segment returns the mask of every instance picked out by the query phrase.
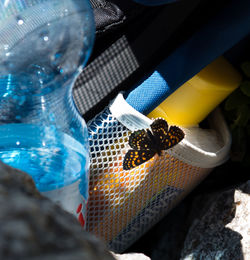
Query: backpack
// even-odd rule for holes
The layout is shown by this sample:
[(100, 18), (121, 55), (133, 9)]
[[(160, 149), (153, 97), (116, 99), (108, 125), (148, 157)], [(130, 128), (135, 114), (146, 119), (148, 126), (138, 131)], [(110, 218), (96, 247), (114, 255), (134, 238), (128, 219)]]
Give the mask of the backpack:
[[(168, 96), (212, 61), (229, 50), (248, 36), (250, 29), (250, 4), (248, 0), (235, 1), (201, 1), (195, 0), (174, 2), (159, 6), (146, 6), (130, 1), (108, 0), (91, 0), (96, 22), (96, 41), (91, 58), (75, 83), (74, 98), (78, 110), (88, 123), (91, 159), (90, 172), (90, 196), (88, 204), (87, 230), (103, 240), (111, 250), (119, 253), (125, 250), (163, 217), (201, 181), (216, 167), (228, 159), (231, 141), (230, 133), (221, 114), (217, 112), (211, 116), (211, 127), (222, 139), (218, 140), (219, 146), (211, 152), (206, 152), (210, 149), (202, 149), (189, 138), (157, 160), (152, 160), (129, 171), (122, 170), (123, 155), (130, 149), (128, 143), (131, 132), (149, 127), (153, 122), (145, 116), (156, 107)], [(217, 146), (216, 141), (208, 139), (206, 144)]]

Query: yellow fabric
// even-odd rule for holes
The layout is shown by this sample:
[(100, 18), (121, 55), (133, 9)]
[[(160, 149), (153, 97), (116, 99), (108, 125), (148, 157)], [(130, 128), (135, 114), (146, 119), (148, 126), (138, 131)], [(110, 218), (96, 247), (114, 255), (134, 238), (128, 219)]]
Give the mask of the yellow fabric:
[(154, 118), (161, 117), (167, 120), (171, 124), (187, 127), (193, 126), (199, 123), (218, 105), (233, 91), (238, 87), (241, 81), (241, 76), (229, 62), (224, 57), (220, 57), (207, 66), (173, 93), (154, 110), (147, 117)]

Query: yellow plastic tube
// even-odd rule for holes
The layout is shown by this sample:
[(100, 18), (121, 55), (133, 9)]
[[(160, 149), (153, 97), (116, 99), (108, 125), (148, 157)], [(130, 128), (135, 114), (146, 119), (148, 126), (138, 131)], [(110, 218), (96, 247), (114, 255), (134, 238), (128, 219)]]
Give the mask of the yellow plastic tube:
[(220, 57), (208, 65), (196, 75), (180, 87), (148, 115), (148, 117), (153, 118), (161, 117), (167, 120), (171, 124), (177, 125), (185, 127), (189, 127), (197, 125), (216, 107), (233, 91), (238, 87), (241, 81), (241, 75), (224, 57)]

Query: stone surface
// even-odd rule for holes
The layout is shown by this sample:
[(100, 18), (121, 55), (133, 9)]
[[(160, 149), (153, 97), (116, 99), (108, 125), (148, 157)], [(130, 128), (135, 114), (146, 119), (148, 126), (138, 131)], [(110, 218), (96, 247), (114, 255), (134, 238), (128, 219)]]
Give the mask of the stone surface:
[(36, 189), (32, 179), (26, 174), (7, 166), (0, 162), (0, 259), (5, 259), (46, 260), (50, 259), (57, 260), (85, 260), (110, 260), (114, 259), (111, 253), (107, 251), (103, 244), (94, 237), (82, 229), (75, 217), (65, 211), (40, 194)]
[(127, 254), (113, 254), (116, 260), (150, 260), (150, 258), (145, 255), (141, 253), (129, 253)]
[(249, 260), (250, 258), (250, 181), (248, 181), (248, 183), (240, 187), (241, 190), (236, 190), (234, 196), (236, 207), (236, 212), (234, 218), (231, 222), (226, 225), (226, 228), (228, 228), (232, 230), (241, 234), (242, 238), (241, 240), (242, 248), (243, 255), (245, 260)]
[(230, 259), (249, 260), (250, 254), (249, 206), (250, 180), (243, 185), (236, 185), (232, 188), (224, 187), (215, 187), (215, 181), (206, 190), (201, 186), (203, 192), (199, 192), (186, 199), (171, 212), (147, 234), (142, 238), (139, 248), (138, 244), (128, 250), (126, 254), (121, 255), (109, 253), (102, 243), (88, 233), (83, 231), (76, 219), (49, 200), (45, 198), (37, 191), (31, 178), (26, 174), (0, 163), (0, 259), (31, 259), (38, 260), (57, 259), (64, 260), (68, 259), (109, 260), (113, 259), (122, 260), (167, 259), (176, 260), (203, 259), (207, 260), (212, 259), (225, 260)]
[[(227, 242), (220, 240), (221, 235), (229, 235), (228, 240), (233, 234), (234, 244), (231, 251), (236, 248), (239, 254), (239, 258), (227, 258), (226, 254), (222, 257), (218, 256), (217, 259), (235, 260), (240, 259), (244, 256), (244, 260), (249, 259), (250, 255), (248, 247), (250, 234), (248, 230), (250, 225), (249, 214), (249, 203), (249, 191), (247, 191), (249, 175), (249, 170), (234, 163), (229, 163), (217, 168), (210, 174), (208, 178), (199, 185), (178, 205), (148, 232), (129, 248), (126, 252), (141, 252), (148, 256), (153, 260), (163, 259), (170, 260), (179, 260), (184, 257), (193, 256), (193, 259), (204, 259), (201, 254), (194, 255), (192, 250), (187, 250), (188, 239), (191, 237), (190, 227), (194, 230), (193, 226), (204, 217), (208, 222), (208, 217), (216, 222), (207, 225), (200, 229), (200, 233), (199, 238), (201, 241), (206, 234), (208, 228), (217, 227), (217, 222), (224, 223), (221, 219), (225, 219), (224, 226), (219, 225), (221, 232), (211, 234), (210, 240), (214, 234), (220, 246), (219, 250), (222, 251), (228, 246)], [(213, 212), (211, 206), (218, 211), (213, 218), (205, 215)], [(199, 246), (200, 241), (196, 239), (194, 245)], [(204, 243), (209, 238), (204, 238)], [(230, 225), (235, 226), (232, 230)], [(185, 252), (183, 247), (185, 241)], [(244, 221), (243, 216), (247, 216)], [(233, 201), (242, 201), (236, 203)], [(237, 196), (241, 196), (240, 200)], [(247, 183), (244, 185), (241, 183)]]
[(187, 235), (181, 255), (182, 260), (204, 259), (208, 260), (213, 259), (221, 260), (234, 259), (239, 260), (243, 259), (248, 260), (250, 259), (250, 224), (250, 181), (249, 181), (239, 187), (216, 193), (212, 195), (198, 197), (194, 201), (197, 207), (203, 205), (202, 209), (194, 220)]

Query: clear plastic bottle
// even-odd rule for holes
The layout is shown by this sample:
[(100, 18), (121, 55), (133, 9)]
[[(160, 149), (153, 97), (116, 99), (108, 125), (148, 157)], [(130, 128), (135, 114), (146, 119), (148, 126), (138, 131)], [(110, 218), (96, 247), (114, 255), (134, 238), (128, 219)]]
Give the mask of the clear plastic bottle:
[(87, 126), (76, 109), (73, 101), (72, 90), (73, 84), (81, 69), (85, 64), (90, 54), (93, 45), (95, 29), (92, 8), (87, 0), (0, 0), (0, 158), (3, 162), (26, 172), (32, 176), (38, 189), (53, 200), (57, 202), (68, 211), (78, 216), (80, 221), (84, 226), (84, 221), (88, 196), (88, 183), (89, 155)]

